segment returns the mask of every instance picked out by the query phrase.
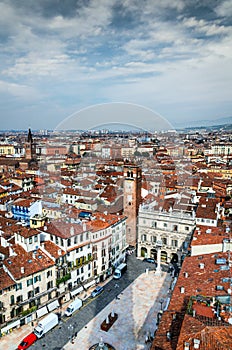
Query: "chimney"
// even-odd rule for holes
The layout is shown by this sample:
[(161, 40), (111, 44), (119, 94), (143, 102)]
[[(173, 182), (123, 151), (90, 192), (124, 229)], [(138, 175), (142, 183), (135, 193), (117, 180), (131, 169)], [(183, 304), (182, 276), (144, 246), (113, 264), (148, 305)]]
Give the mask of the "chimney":
[(194, 344), (194, 349), (199, 349), (200, 345), (200, 340), (199, 339), (195, 339), (193, 340)]
[(181, 294), (185, 293), (185, 288), (183, 286), (180, 288), (180, 292)]
[(166, 336), (168, 341), (171, 341), (171, 332), (167, 331)]
[(200, 269), (204, 269), (204, 263), (200, 263), (199, 266)]
[(185, 272), (184, 275), (185, 278), (188, 278), (188, 272)]
[(9, 247), (9, 256), (14, 256), (15, 255), (14, 252), (13, 248), (11, 247)]
[(24, 274), (25, 270), (24, 267), (21, 267), (21, 274)]

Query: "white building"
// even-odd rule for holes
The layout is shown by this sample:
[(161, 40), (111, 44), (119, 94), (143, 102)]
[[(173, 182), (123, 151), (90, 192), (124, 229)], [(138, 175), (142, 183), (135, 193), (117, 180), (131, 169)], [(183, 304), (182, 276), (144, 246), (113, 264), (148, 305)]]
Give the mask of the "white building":
[(189, 244), (195, 225), (195, 215), (194, 211), (173, 210), (165, 211), (158, 207), (156, 202), (154, 202), (149, 204), (140, 206), (138, 218), (138, 242), (137, 246), (138, 252), (138, 257), (150, 257), (157, 258), (157, 251), (156, 242), (162, 242), (161, 253), (161, 261), (168, 263), (172, 261), (181, 262), (182, 255), (186, 254), (186, 250)]

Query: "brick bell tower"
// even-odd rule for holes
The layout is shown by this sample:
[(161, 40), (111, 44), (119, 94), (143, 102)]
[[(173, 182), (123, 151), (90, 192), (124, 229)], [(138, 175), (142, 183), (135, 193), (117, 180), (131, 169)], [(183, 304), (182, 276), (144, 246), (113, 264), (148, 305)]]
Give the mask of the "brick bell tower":
[(137, 219), (139, 208), (141, 201), (141, 191), (142, 173), (141, 168), (135, 165), (129, 164), (124, 166), (124, 187), (123, 206), (124, 210), (123, 214), (127, 216), (126, 237), (127, 244), (136, 247), (137, 239)]

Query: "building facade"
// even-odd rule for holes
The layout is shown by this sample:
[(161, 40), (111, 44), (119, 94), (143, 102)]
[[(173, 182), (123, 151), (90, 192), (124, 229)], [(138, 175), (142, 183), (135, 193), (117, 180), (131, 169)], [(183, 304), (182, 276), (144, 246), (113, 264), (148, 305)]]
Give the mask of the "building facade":
[(138, 243), (137, 247), (138, 253), (138, 257), (150, 257), (157, 258), (157, 243), (161, 244), (161, 262), (168, 263), (172, 261), (181, 262), (181, 260), (186, 253), (187, 248), (191, 239), (192, 234), (195, 227), (195, 213), (193, 212), (171, 210), (168, 212), (162, 210), (151, 205), (141, 205), (139, 210), (138, 221)]

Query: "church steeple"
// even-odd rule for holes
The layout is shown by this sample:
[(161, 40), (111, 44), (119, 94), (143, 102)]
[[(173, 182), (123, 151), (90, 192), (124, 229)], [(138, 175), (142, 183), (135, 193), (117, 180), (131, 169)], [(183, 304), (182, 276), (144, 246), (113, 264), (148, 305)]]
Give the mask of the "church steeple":
[(32, 132), (31, 134), (31, 130), (29, 127), (27, 138), (27, 142), (29, 143), (33, 143)]
[(28, 160), (32, 160), (35, 156), (35, 146), (33, 140), (31, 129), (29, 128), (27, 137), (27, 141), (25, 143), (25, 158)]

